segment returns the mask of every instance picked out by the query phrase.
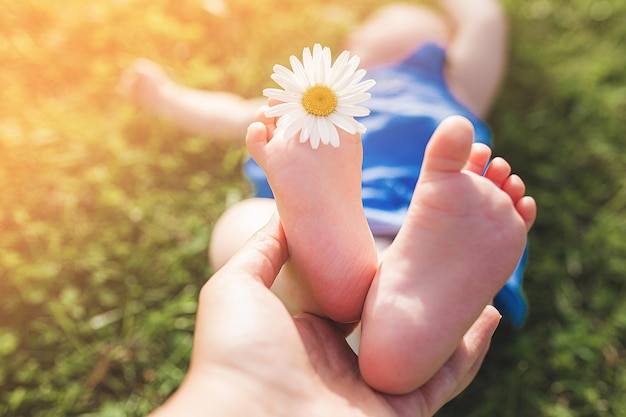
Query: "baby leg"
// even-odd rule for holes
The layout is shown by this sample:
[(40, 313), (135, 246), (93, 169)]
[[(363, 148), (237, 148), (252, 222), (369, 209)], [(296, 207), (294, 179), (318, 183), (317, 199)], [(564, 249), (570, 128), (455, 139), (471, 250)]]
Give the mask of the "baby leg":
[(308, 143), (300, 143), (297, 139), (273, 137), (274, 120), (265, 118), (261, 107), (257, 117), (258, 122), (251, 125), (247, 135), (247, 145), (251, 155), (265, 171), (275, 196), (276, 203), (287, 239), (291, 258), (285, 267), (290, 281), (288, 285), (292, 297), (296, 299), (302, 311), (322, 315), (340, 322), (351, 322), (359, 319), (365, 297), (377, 267), (377, 255), (373, 239), (364, 214), (361, 197), (361, 178), (362, 146), (358, 135), (352, 135), (340, 130), (340, 147), (322, 146), (314, 151)]
[(364, 378), (371, 386), (384, 392), (396, 394), (412, 391), (426, 382), (449, 357), (460, 342), (464, 334), (511, 275), (524, 249), (527, 233), (536, 215), (535, 201), (530, 197), (524, 197), (525, 187), (519, 176), (511, 175), (509, 165), (501, 158), (494, 159), (484, 175), (480, 176), (491, 155), (486, 145), (472, 144), (473, 135), (471, 123), (459, 117), (453, 117), (444, 121), (434, 134), (427, 148), (422, 170), (406, 220), (397, 237), (386, 252), (368, 295), (363, 313), (359, 363)]

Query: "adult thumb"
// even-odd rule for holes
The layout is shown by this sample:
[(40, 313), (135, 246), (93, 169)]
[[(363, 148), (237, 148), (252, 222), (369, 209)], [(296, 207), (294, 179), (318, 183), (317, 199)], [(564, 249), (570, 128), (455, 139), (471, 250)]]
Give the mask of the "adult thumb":
[(218, 272), (220, 274), (227, 274), (232, 279), (238, 276), (242, 276), (251, 277), (260, 281), (268, 288), (270, 288), (283, 265), (287, 261), (288, 255), (288, 251), (286, 239), (282, 225), (279, 217), (276, 213), (266, 225), (253, 235)]

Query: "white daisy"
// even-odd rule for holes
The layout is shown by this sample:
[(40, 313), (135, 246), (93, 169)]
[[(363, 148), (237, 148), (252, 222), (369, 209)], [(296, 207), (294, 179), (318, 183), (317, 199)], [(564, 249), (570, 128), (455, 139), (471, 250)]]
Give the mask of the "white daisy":
[(301, 143), (309, 140), (313, 149), (317, 149), (320, 143), (339, 147), (339, 136), (335, 126), (352, 134), (365, 132), (365, 127), (353, 118), (370, 115), (369, 109), (356, 105), (370, 98), (370, 94), (365, 92), (375, 84), (374, 79), (360, 82), (367, 72), (363, 69), (357, 69), (361, 58), (355, 55), (351, 57), (348, 51), (342, 52), (331, 66), (331, 53), (329, 48), (315, 44), (312, 53), (308, 47), (304, 49), (302, 63), (294, 56), (289, 57), (293, 72), (281, 65), (275, 65), (271, 78), (283, 88), (283, 90), (273, 88), (263, 89), (264, 96), (275, 99), (282, 103), (270, 107), (265, 113), (267, 117), (279, 117), (275, 135), (290, 138), (300, 131), (299, 139)]

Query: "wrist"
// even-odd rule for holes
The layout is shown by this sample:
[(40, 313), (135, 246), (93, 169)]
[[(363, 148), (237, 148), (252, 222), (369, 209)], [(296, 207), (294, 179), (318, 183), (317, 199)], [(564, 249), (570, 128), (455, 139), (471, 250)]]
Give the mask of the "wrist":
[(151, 413), (148, 417), (170, 417), (181, 416), (192, 417), (208, 415), (209, 408), (211, 403), (210, 392), (207, 392), (202, 395), (196, 395), (197, 389), (186, 378), (178, 389), (160, 406)]
[(266, 386), (259, 386), (245, 379), (232, 378), (227, 375), (221, 375), (217, 368), (211, 377), (188, 374), (178, 390), (162, 405), (151, 413), (148, 417), (202, 417), (213, 416), (248, 417), (252, 415), (260, 417), (272, 417), (276, 415), (276, 406), (281, 403), (273, 397)]

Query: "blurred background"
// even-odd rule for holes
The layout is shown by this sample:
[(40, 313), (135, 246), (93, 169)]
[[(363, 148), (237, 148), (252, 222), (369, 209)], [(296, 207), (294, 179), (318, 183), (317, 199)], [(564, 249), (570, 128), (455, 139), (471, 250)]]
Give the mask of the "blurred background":
[[(179, 385), (188, 365), (198, 290), (211, 273), (205, 255), (213, 223), (227, 206), (250, 195), (251, 190), (240, 174), (245, 150), (186, 134), (125, 102), (115, 91), (122, 73), (138, 57), (147, 57), (164, 66), (173, 78), (194, 88), (229, 90), (254, 98), (269, 84), (272, 66), (318, 41), (336, 51), (343, 34), (376, 7), (389, 2), (380, 0), (263, 0), (132, 0), (86, 1), (0, 0), (0, 335), (0, 416), (143, 416), (160, 403)], [(530, 317), (520, 331), (501, 326), (483, 368), (469, 389), (440, 412), (439, 416), (626, 416), (626, 4), (621, 0), (530, 0), (505, 2), (511, 25), (510, 71), (489, 122), (495, 136), (495, 153), (508, 158), (539, 203), (539, 218), (531, 234), (525, 287), (530, 303)]]

